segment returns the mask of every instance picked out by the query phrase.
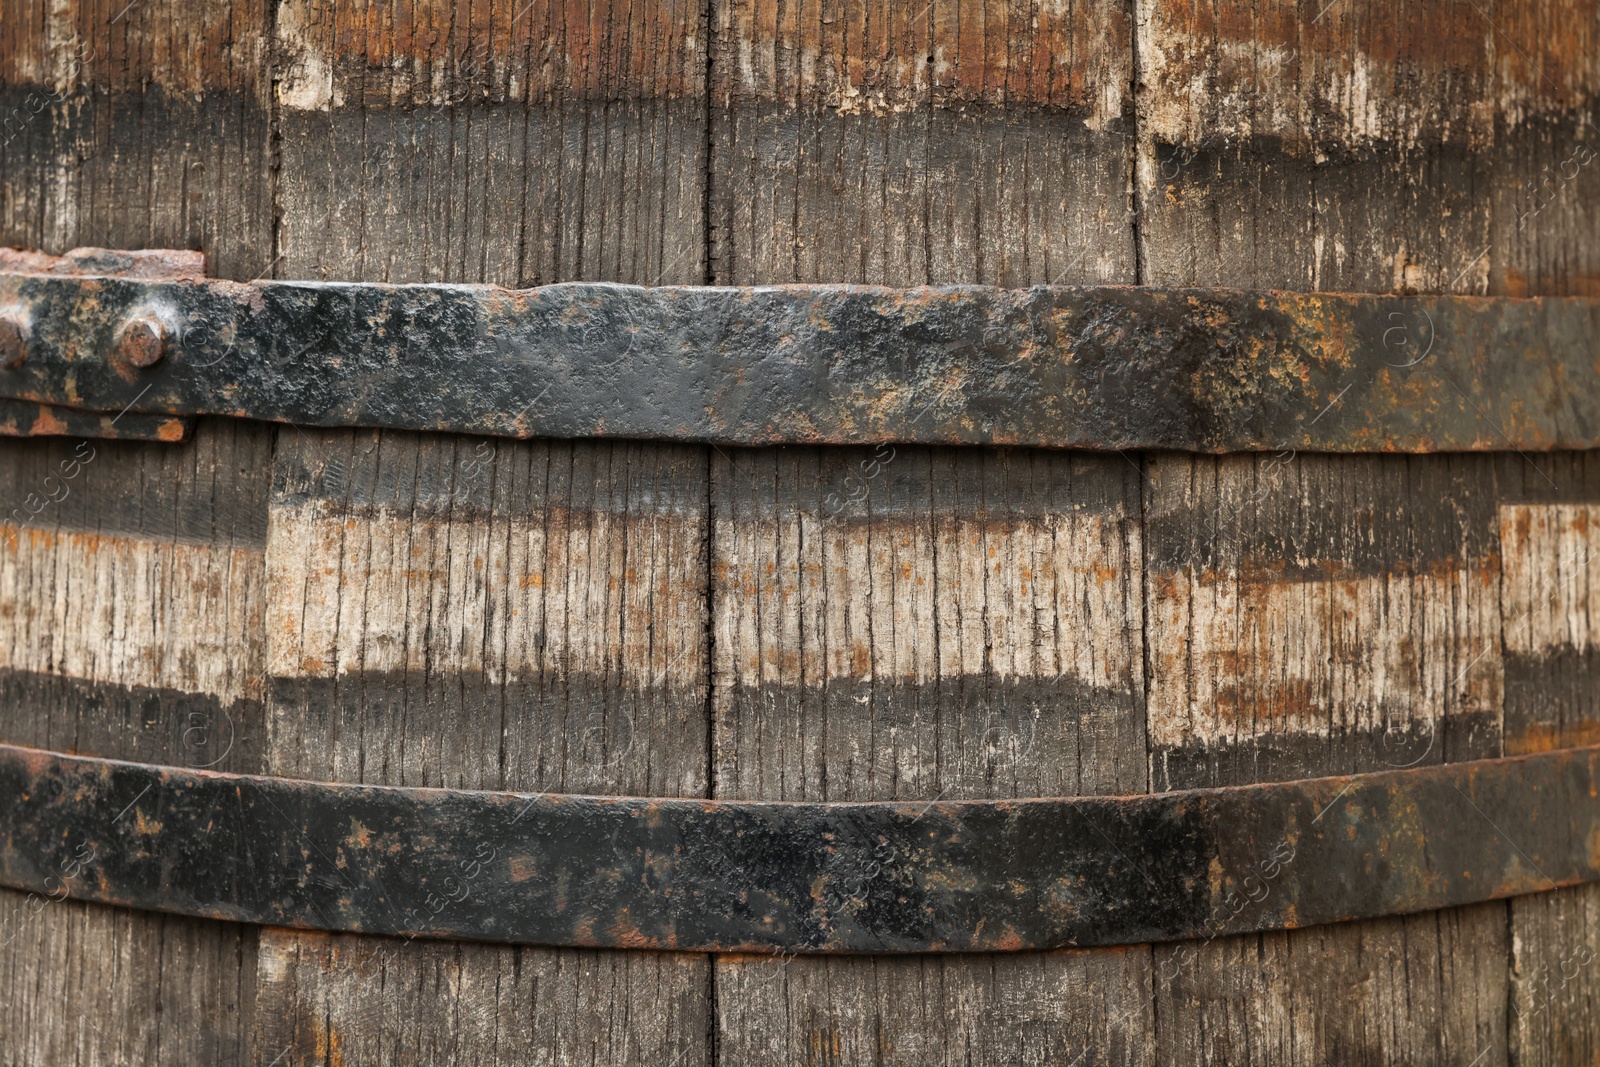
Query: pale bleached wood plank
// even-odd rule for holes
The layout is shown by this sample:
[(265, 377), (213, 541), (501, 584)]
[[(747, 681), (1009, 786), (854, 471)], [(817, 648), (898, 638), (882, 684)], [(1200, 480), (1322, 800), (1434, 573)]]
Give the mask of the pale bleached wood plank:
[[(707, 793), (705, 619), (706, 470), (700, 449), (620, 443), (497, 442), (380, 432), (280, 433), (268, 543), (270, 706), (268, 772), (319, 779), (456, 788), (695, 796)], [(615, 1063), (699, 1062), (705, 1058), (708, 966), (704, 956), (481, 946), (266, 930), (261, 938), (257, 1049), (289, 1049), (296, 1060), (342, 1054), (351, 1062), (385, 1062), (406, 1048), (434, 1063), (568, 1060), (582, 1053)]]
[[(0, 525), (0, 740), (106, 757), (251, 773), (261, 770), (264, 550), (269, 429), (207, 420), (184, 445), (0, 440), (0, 498), (20, 502), (36, 492), (62, 498), (23, 524)], [(45, 896), (0, 889), (0, 983), (12, 992), (0, 1013), (0, 1046), (20, 1064), (142, 1064), (152, 1062), (248, 1062), (256, 931), (251, 927), (52, 900)], [(66, 881), (93, 878), (104, 829), (86, 825), (81, 840), (64, 842), (41, 862)]]
[[(717, 795), (771, 800), (906, 800), (1136, 792), (1145, 789), (1137, 472), (1120, 458), (1024, 451), (897, 449), (769, 449), (720, 452), (713, 463), (716, 686)], [(845, 1062), (1147, 1062), (1151, 1024), (1149, 951), (1141, 947), (1106, 951), (888, 959), (729, 957), (716, 961), (719, 1053), (728, 1064), (817, 1057)]]
[[(1398, 768), (1499, 755), (1504, 697), (1494, 456), (1203, 456), (1161, 455), (1146, 462), (1147, 586), (1152, 770), (1157, 788), (1191, 788)], [(1212, 1063), (1416, 1062), (1441, 1064), (1505, 1062), (1506, 930), (1504, 905), (1486, 905), (1403, 920), (1383, 920), (1158, 948), (1155, 997), (1162, 1061)]]

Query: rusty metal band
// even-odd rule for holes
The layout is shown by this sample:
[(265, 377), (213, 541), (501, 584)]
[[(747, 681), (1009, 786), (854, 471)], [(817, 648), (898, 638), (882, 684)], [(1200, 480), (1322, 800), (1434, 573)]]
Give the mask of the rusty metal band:
[(0, 884), (34, 893), (230, 920), (330, 930), (560, 946), (794, 953), (1004, 951), (1201, 938), (1430, 910), (1600, 879), (1600, 747), (1379, 773), (1140, 796), (977, 802), (811, 804), (595, 797), (360, 786), (216, 773), (78, 757), (6, 745), (0, 749)]
[(1584, 449), (1600, 446), (1600, 299), (1432, 297), (1119, 287), (1000, 289), (969, 286), (903, 289), (844, 286), (713, 288), (562, 284), (520, 291), (481, 286), (220, 281), (142, 268), (135, 256), (181, 258), (183, 253), (98, 253), (69, 260), (19, 253), (0, 254), (1, 429), (13, 433), (89, 433), (171, 439), (196, 415), (222, 415), (314, 426), (380, 427), (522, 437), (622, 437), (736, 444), (908, 442), (1216, 452), (1290, 449), (1343, 452)]

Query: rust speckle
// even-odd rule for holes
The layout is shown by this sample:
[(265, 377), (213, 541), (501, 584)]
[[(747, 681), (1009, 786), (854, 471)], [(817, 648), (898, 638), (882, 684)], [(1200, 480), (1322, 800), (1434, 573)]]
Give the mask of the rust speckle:
[(1505, 740), (1507, 755), (1528, 755), (1552, 752), (1567, 748), (1600, 745), (1600, 721), (1587, 719), (1563, 723), (1527, 722), (1514, 729), (1508, 725)]
[(55, 412), (48, 406), (41, 405), (38, 410), (38, 415), (29, 430), (30, 435), (37, 436), (57, 436), (69, 434), (70, 430), (67, 423), (56, 416)]

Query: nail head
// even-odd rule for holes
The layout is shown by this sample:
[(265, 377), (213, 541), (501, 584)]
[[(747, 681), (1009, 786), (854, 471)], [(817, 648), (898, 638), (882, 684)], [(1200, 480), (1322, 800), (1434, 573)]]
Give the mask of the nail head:
[(153, 365), (163, 357), (166, 347), (166, 330), (163, 324), (149, 316), (138, 316), (128, 320), (119, 328), (114, 344), (114, 356), (120, 362), (132, 367), (144, 368)]

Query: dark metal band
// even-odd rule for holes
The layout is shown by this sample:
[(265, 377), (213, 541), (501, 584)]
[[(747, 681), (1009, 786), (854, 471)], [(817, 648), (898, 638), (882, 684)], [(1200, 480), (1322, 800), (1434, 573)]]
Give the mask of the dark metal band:
[[(83, 253), (60, 260), (25, 253), (0, 256), (0, 342), (0, 400), (106, 414), (130, 412), (130, 421), (87, 428), (120, 436), (171, 437), (170, 417), (225, 415), (306, 425), (383, 427), (523, 437), (626, 437), (740, 444), (909, 442), (1217, 452), (1276, 449), (1342, 452), (1584, 449), (1600, 446), (1600, 300), (1398, 296), (1110, 287), (1004, 290), (970, 286), (902, 290), (866, 287), (652, 288), (569, 283), (522, 291), (473, 286), (217, 281), (148, 269), (181, 253)], [(85, 432), (67, 417), (0, 407), (0, 427), (14, 433)]]
[(1131, 797), (916, 803), (815, 804), (588, 797), (358, 786), (223, 774), (76, 757), (0, 744), (0, 884), (21, 890), (190, 915), (319, 929), (564, 946), (801, 953), (1024, 950), (1197, 938), (1443, 908), (1600, 879), (1600, 747), (1343, 777)]

